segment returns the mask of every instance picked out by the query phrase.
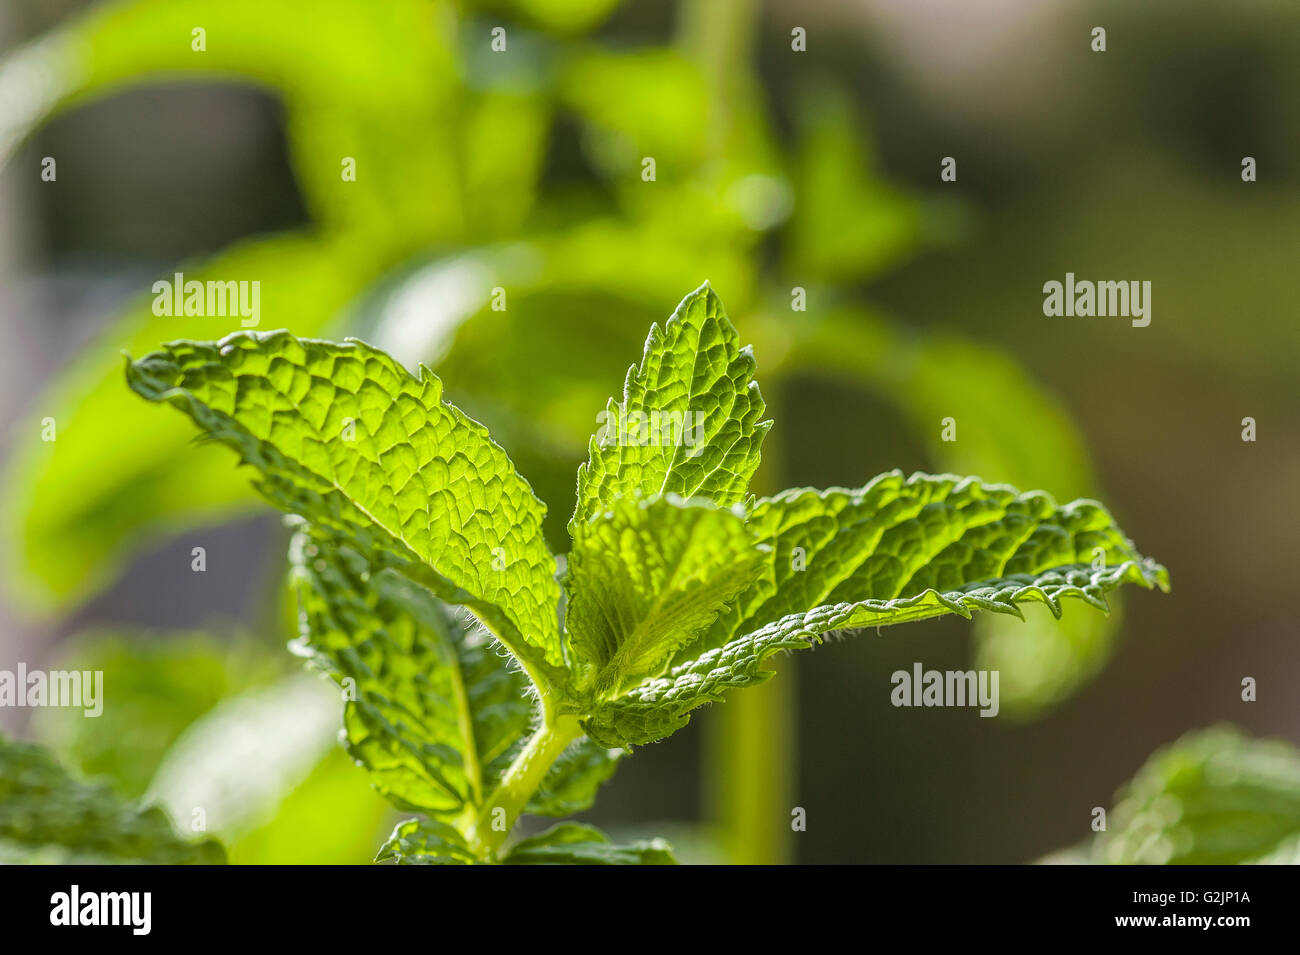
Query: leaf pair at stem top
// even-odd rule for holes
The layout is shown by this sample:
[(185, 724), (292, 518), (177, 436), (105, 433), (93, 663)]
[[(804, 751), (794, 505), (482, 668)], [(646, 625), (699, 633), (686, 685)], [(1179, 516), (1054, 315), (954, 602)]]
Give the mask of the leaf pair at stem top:
[(1140, 556), (1100, 504), (1085, 500), (1058, 507), (1048, 495), (946, 475), (885, 473), (858, 489), (795, 489), (755, 501), (748, 489), (768, 427), (751, 356), (707, 284), (686, 297), (664, 326), (653, 325), (640, 363), (629, 370), (621, 401), (610, 401), (604, 415), (618, 425), (595, 437), (580, 472), (567, 569), (562, 576), (541, 534), (545, 507), (484, 427), (443, 400), (441, 381), (422, 366), (417, 377), (370, 345), (297, 339), (285, 332), (232, 334), (219, 342), (178, 341), (127, 365), (128, 384), (145, 399), (171, 402), (191, 416), (206, 436), (231, 446), (257, 473), (255, 484), (268, 501), (297, 517), (291, 557), (302, 609), (301, 648), (344, 685), (346, 745), (391, 801), (429, 817), (400, 825), (381, 856), (409, 862), (659, 862), (671, 858), (658, 841), (616, 848), (590, 827), (563, 824), (505, 851), (503, 842), (521, 812), (561, 816), (586, 808), (626, 747), (658, 740), (686, 724), (692, 709), (771, 675), (762, 662), (778, 650), (808, 647), (826, 632), (984, 610), (1018, 614), (1017, 603), (1041, 600), (1059, 615), (1061, 598), (1072, 595), (1104, 609), (1106, 592), (1126, 582), (1168, 588), (1164, 568)]

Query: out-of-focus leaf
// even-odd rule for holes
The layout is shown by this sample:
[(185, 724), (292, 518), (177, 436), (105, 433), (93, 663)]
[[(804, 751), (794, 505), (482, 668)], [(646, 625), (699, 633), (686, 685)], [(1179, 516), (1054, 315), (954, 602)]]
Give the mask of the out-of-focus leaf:
[(318, 678), (297, 673), (271, 685), (230, 698), (190, 725), (168, 752), (151, 783), (147, 798), (164, 806), (181, 827), (200, 826), (228, 840), (274, 819), (284, 798), (310, 776), (320, 762), (336, 746), (339, 723), (339, 697), (332, 687)]
[[(60, 664), (63, 669), (99, 669), (106, 673), (111, 702), (96, 719), (84, 719), (79, 711), (50, 707), (35, 713), (36, 732), (90, 776), (109, 776), (117, 791), (128, 796), (141, 796), (171, 747), (191, 724), (232, 698), (275, 682), (290, 661), (281, 650), (240, 639), (220, 641), (207, 634), (128, 638), (115, 635), (82, 639)], [(277, 804), (272, 795), (249, 820), (235, 823), (228, 847), (231, 860), (241, 864), (340, 864), (369, 862), (390, 810), (340, 749), (330, 745), (320, 763)], [(240, 747), (244, 741), (233, 735), (218, 737)], [(279, 728), (267, 727), (270, 736)]]
[(1091, 844), (1086, 842), (1052, 852), (1036, 860), (1036, 864), (1045, 865), (1087, 865), (1092, 864)]
[(1123, 596), (1117, 593), (1109, 596), (1110, 612), (1106, 616), (1092, 613), (1075, 606), (1064, 608), (1061, 618), (1054, 618), (1046, 607), (1028, 606), (1024, 608), (1025, 620), (978, 618), (973, 622), (976, 669), (998, 671), (1000, 675), (999, 693), (1002, 713), (1012, 718), (1029, 719), (1067, 697), (1097, 674), (1112, 655), (1123, 618)]
[(593, 827), (575, 823), (561, 823), (539, 835), (523, 839), (514, 846), (504, 861), (506, 865), (671, 865), (675, 863), (671, 848), (664, 839), (656, 839), (624, 845), (615, 845), (601, 832)]
[(874, 173), (875, 161), (864, 138), (859, 134), (848, 99), (832, 87), (817, 90), (815, 101), (800, 111), (805, 121), (794, 172), (795, 210), (789, 225), (786, 272), (800, 287), (834, 281), (859, 281), (873, 277), (915, 251), (921, 234), (920, 207), (918, 201), (905, 195)]
[(642, 185), (642, 160), (648, 156), (656, 160), (656, 181), (684, 179), (704, 156), (709, 133), (703, 76), (691, 61), (671, 49), (654, 48), (629, 52), (590, 51), (569, 59), (560, 83), (561, 100), (585, 119), (589, 131), (586, 145), (602, 171), (612, 178)]
[(533, 205), (551, 116), (540, 95), (488, 93), (475, 95), (465, 107), (465, 118), (459, 146), (463, 150), (465, 203), (467, 211), (466, 232), (470, 238), (517, 235)]
[[(835, 307), (800, 322), (786, 332), (787, 346), (781, 371), (820, 372), (871, 392), (898, 409), (938, 462), (957, 473), (978, 472), (989, 478), (1028, 487), (1050, 487), (1064, 496), (1091, 492), (1092, 474), (1082, 439), (1058, 399), (1039, 386), (1016, 361), (999, 350), (945, 331), (918, 334), (857, 307)], [(945, 417), (955, 418), (957, 440), (943, 441)]]
[(1092, 851), (1094, 862), (1129, 864), (1230, 864), (1260, 862), (1294, 864), (1300, 831), (1300, 751), (1283, 741), (1251, 739), (1235, 728), (1225, 726), (1192, 733), (1154, 754), (1123, 790), (1109, 818), (1107, 830), (1096, 837)]
[[(706, 279), (716, 288), (726, 289), (731, 307), (742, 311), (749, 306), (758, 273), (744, 243), (727, 228), (717, 227), (717, 236), (693, 229), (704, 225), (694, 211), (674, 203), (657, 219), (629, 223), (616, 218), (594, 217), (567, 228), (541, 234), (534, 243), (540, 255), (537, 279), (531, 284), (561, 292), (616, 296), (661, 315), (664, 290), (695, 286)], [(645, 323), (637, 322), (637, 338), (644, 338)], [(692, 220), (693, 230), (682, 230), (683, 217)], [(605, 320), (623, 321), (622, 315), (612, 315)], [(646, 256), (646, 249), (654, 249), (654, 255)]]
[[(359, 16), (352, 0), (136, 0), (99, 5), (14, 55), (25, 68), (13, 72), (0, 68), (0, 146), (13, 144), (36, 123), (57, 112), (141, 83), (181, 77), (222, 79), (264, 86), (283, 98), (288, 110), (296, 170), (314, 217), (337, 224), (385, 216), (403, 223), (391, 230), (401, 235), (422, 216), (436, 220), (437, 209), (411, 209), (411, 196), (433, 195), (455, 175), (449, 150), (408, 151), (388, 148), (393, 137), (430, 137), (451, 118), (448, 95), (453, 86), (455, 62), (438, 15), (441, 4), (415, 0), (392, 0)], [(340, 174), (343, 157), (357, 159), (356, 182), (344, 182)], [(193, 49), (195, 29), (205, 30), (203, 51)]]
[(132, 639), (114, 634), (82, 638), (60, 663), (59, 668), (105, 672), (106, 693), (111, 701), (95, 719), (85, 719), (80, 710), (51, 707), (36, 711), (33, 725), (40, 739), (88, 776), (107, 777), (124, 796), (142, 796), (168, 749), (189, 725), (227, 697), (270, 681), (284, 670), (282, 657), (242, 639), (221, 642), (207, 635), (195, 634)]
[[(142, 355), (175, 336), (213, 339), (238, 326), (241, 319), (153, 315), (149, 296), (127, 310), (123, 323), (89, 348), (30, 406), (28, 440), (21, 441), (5, 475), (5, 531), (19, 551), (12, 562), (27, 571), (13, 596), (32, 609), (51, 610), (78, 599), (108, 581), (119, 559), (145, 534), (218, 521), (252, 509), (255, 498), (245, 478), (229, 466), (220, 448), (185, 449), (194, 432), (179, 416), (158, 416), (121, 386), (121, 349)], [(187, 279), (260, 280), (261, 327), (287, 327), (305, 335), (319, 332), (356, 293), (373, 269), (365, 250), (289, 235), (234, 247), (196, 271), (183, 267)], [(58, 427), (56, 442), (39, 441), (39, 420), (53, 416)]]
[(46, 749), (33, 744), (0, 738), (0, 862), (106, 864), (219, 864), (225, 862), (225, 851), (213, 839), (192, 843), (179, 839), (163, 810), (155, 807), (144, 808), (115, 796), (107, 784), (81, 781), (70, 775)]
[[(628, 355), (638, 353), (651, 323), (664, 317), (661, 308), (641, 301), (640, 297), (601, 290), (599, 279), (592, 288), (555, 281), (550, 288), (520, 291), (511, 283), (508, 309), (497, 313), (485, 308), (460, 327), (449, 352), (437, 367), (448, 382), (456, 382), (458, 399), (469, 406), (480, 400), (487, 408), (502, 408), (527, 423), (528, 429), (567, 448), (569, 456), (582, 456), (614, 383), (621, 382), (628, 368)], [(584, 242), (572, 246), (577, 253), (587, 248)], [(690, 268), (691, 282), (699, 282), (695, 270)], [(592, 252), (600, 241), (593, 235)], [(571, 468), (565, 482), (572, 485)], [(560, 502), (549, 502), (557, 510)]]
[(392, 809), (371, 787), (342, 749), (334, 746), (303, 781), (280, 802), (273, 817), (266, 823), (236, 836), (228, 845), (232, 863), (240, 865), (311, 865), (365, 864), (373, 859), (374, 847), (383, 837), (391, 824)]

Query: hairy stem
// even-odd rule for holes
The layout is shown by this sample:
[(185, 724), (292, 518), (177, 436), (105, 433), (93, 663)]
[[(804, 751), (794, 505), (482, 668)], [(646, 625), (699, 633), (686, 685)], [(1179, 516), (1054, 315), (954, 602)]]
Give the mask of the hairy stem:
[(537, 790), (550, 768), (567, 747), (583, 734), (577, 718), (572, 716), (561, 716), (544, 720), (511, 765), (492, 794), (485, 800), (468, 834), (471, 844), (480, 848), (489, 861), (496, 861), (501, 846), (528, 801)]

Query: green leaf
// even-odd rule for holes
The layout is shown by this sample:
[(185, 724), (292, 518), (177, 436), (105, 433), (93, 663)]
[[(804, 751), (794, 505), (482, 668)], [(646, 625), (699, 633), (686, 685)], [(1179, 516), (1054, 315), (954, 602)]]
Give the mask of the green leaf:
[(402, 865), (451, 865), (474, 864), (477, 860), (458, 831), (447, 823), (426, 819), (409, 819), (398, 824), (389, 839), (381, 848), (375, 862), (391, 862)]
[(524, 810), (529, 813), (555, 817), (565, 816), (590, 809), (594, 803), (599, 787), (612, 776), (626, 750), (603, 747), (584, 737), (570, 746), (556, 761)]
[(418, 379), (384, 353), (360, 342), (338, 344), (296, 338), (284, 332), (232, 334), (219, 342), (178, 342), (126, 365), (128, 384), (148, 401), (168, 401), (189, 415), (207, 436), (231, 447), (261, 473), (255, 487), (273, 504), (330, 530), (371, 559), (380, 557), (448, 601), (470, 607), (536, 678), (563, 680), (555, 562), (540, 534), (545, 508), (484, 428), (441, 399), (442, 383), (424, 367)]
[(598, 707), (583, 726), (591, 737), (604, 744), (625, 746), (659, 739), (686, 724), (690, 710), (719, 698), (726, 689), (760, 683), (772, 674), (761, 665), (775, 651), (809, 647), (827, 632), (907, 622), (950, 613), (970, 617), (975, 609), (1020, 615), (1017, 603), (1040, 600), (1058, 616), (1063, 597), (1076, 597), (1105, 610), (1105, 594), (1124, 583), (1169, 589), (1165, 568), (1139, 555), (1099, 503), (1083, 500), (1059, 507), (1043, 492), (1020, 493), (1005, 485), (985, 485), (974, 479), (916, 474), (906, 479), (898, 471), (883, 474), (858, 491), (794, 489), (756, 503), (750, 521), (759, 541), (771, 547), (764, 576), (739, 598), (734, 608), (720, 616), (707, 636), (679, 655), (681, 661), (662, 678), (648, 681), (621, 698)]
[[(302, 613), (301, 637), (295, 648), (340, 682), (350, 680), (344, 720), (345, 744), (351, 756), (368, 769), (375, 787), (399, 808), (448, 817), (478, 806), (491, 793), (518, 752), (536, 717), (527, 677), (496, 646), (490, 634), (390, 568), (377, 567), (318, 528), (303, 525), (292, 541), (290, 558)], [(564, 815), (590, 808), (600, 785), (612, 775), (622, 754), (581, 739), (559, 756), (525, 811), (546, 815)]]
[(757, 547), (739, 508), (722, 510), (706, 502), (690, 503), (671, 495), (641, 501), (625, 498), (617, 501), (609, 511), (577, 527), (565, 584), (569, 597), (566, 627), (579, 685), (605, 697), (615, 696), (647, 677), (660, 675), (676, 651), (695, 638), (761, 572), (765, 548)]
[(1258, 862), (1295, 863), (1297, 843), (1300, 838), (1300, 752), (1284, 741), (1250, 739), (1234, 727), (1224, 726), (1191, 733), (1153, 755), (1121, 793), (1104, 832), (1094, 841), (1092, 857), (1097, 862), (1128, 864), (1187, 864), (1210, 865)]
[(514, 846), (503, 864), (512, 865), (566, 864), (571, 865), (670, 865), (675, 863), (670, 847), (663, 839), (657, 839), (619, 846), (610, 843), (605, 835), (591, 826), (573, 823), (561, 823), (539, 835), (522, 840)]
[(600, 429), (590, 442), (589, 459), (578, 471), (578, 502), (569, 530), (576, 535), (579, 526), (610, 506), (617, 497), (673, 493), (685, 498), (704, 497), (723, 507), (742, 501), (759, 460), (762, 440), (772, 423), (761, 419), (765, 406), (754, 377), (755, 363), (750, 348), (739, 348), (737, 332), (726, 317), (721, 301), (706, 283), (683, 300), (664, 326), (652, 325), (640, 365), (629, 369), (621, 402), (608, 401)]
[[(1164, 568), (1145, 563), (1102, 506), (1094, 501), (1079, 500), (1060, 507), (1044, 492), (1021, 493), (1008, 485), (984, 484), (977, 479), (918, 473), (906, 478), (897, 470), (880, 475), (861, 489), (791, 489), (756, 503), (749, 521), (757, 540), (770, 548), (766, 572), (714, 626), (700, 648), (709, 649), (773, 621), (824, 606), (853, 607), (853, 626), (881, 626), (955, 611), (969, 617), (969, 609), (997, 609), (1020, 615), (1013, 603), (1039, 598), (1059, 617), (1060, 609), (1052, 594), (1063, 585), (1071, 596), (1073, 584), (1036, 580), (1046, 574), (1089, 576), (1095, 569), (1102, 579), (1127, 578), (1131, 568), (1141, 583), (1168, 585)], [(1092, 586), (1076, 594), (1105, 610), (1101, 591)], [(1014, 601), (993, 600), (984, 591), (1001, 594), (1009, 589), (1019, 594)], [(982, 608), (978, 601), (989, 600), (994, 606)]]
[(144, 807), (117, 798), (105, 783), (77, 781), (43, 747), (0, 737), (0, 859), (7, 862), (193, 864), (222, 864), (226, 853), (214, 839), (192, 843), (179, 839), (166, 815), (157, 807)]
[[(1094, 495), (1097, 487), (1082, 436), (1058, 399), (1033, 380), (1011, 355), (984, 343), (968, 340), (950, 331), (936, 330), (918, 338), (862, 307), (831, 308), (799, 328), (781, 371), (836, 377), (892, 405), (925, 444), (930, 460), (942, 471), (993, 476), (1017, 486), (1051, 488), (1060, 495)], [(1024, 717), (1043, 710), (1095, 674), (1109, 657), (1118, 635), (1118, 613), (1108, 617), (1076, 612), (1055, 620), (1042, 608), (1028, 610), (1026, 624), (997, 614), (978, 617), (972, 630), (979, 668), (999, 670), (1002, 713)], [(945, 442), (940, 424), (957, 409), (958, 440)]]
[(372, 565), (353, 549), (335, 542), (321, 529), (303, 527), (294, 537), (290, 555), (302, 612), (300, 648), (337, 681), (348, 680), (344, 723), (348, 752), (369, 770), (375, 787), (400, 808), (436, 814), (454, 813), (479, 804), (500, 778), (534, 718), (527, 677), (496, 649), (490, 635), (390, 568)]

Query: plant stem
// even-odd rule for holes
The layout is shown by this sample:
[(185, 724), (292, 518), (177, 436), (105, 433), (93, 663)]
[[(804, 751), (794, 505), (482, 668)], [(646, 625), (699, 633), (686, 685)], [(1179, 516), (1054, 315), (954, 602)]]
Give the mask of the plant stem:
[(791, 784), (796, 756), (794, 734), (796, 686), (790, 661), (782, 661), (781, 674), (765, 684), (731, 693), (725, 702), (716, 706), (706, 738), (705, 761), (706, 804), (728, 863), (742, 865), (767, 865), (787, 863), (792, 855), (791, 811), (794, 801)]
[[(771, 865), (788, 863), (793, 855), (793, 835), (790, 824), (798, 744), (797, 657), (779, 660), (780, 675), (764, 684), (731, 694), (712, 717), (706, 741), (706, 804), (710, 818), (718, 832), (728, 862), (735, 864)], [(763, 460), (750, 487), (760, 493), (785, 485), (781, 473), (786, 451), (768, 435)], [(769, 408), (780, 407), (783, 390), (771, 385), (766, 390)], [(777, 669), (777, 660), (768, 660), (765, 669)]]
[(755, 0), (692, 0), (679, 6), (678, 40), (683, 52), (697, 64), (705, 81), (711, 159), (729, 159), (739, 144), (737, 139), (739, 115), (755, 100), (754, 79), (750, 59), (754, 42), (756, 7)]
[(488, 861), (497, 861), (497, 853), (528, 801), (536, 791), (554, 762), (574, 740), (583, 735), (577, 717), (561, 716), (544, 720), (511, 765), (492, 794), (484, 803), (468, 835), (470, 842), (480, 848)]

